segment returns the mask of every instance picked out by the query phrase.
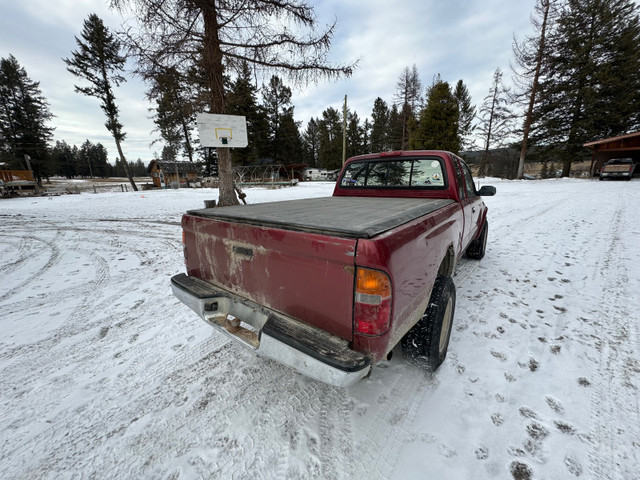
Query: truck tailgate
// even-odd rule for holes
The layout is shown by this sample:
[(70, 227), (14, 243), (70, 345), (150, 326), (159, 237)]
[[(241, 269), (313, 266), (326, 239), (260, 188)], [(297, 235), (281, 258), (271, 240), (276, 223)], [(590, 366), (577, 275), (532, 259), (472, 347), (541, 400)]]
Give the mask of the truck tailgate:
[(351, 238), (338, 238), (314, 233), (290, 231), (269, 227), (259, 227), (252, 225), (196, 216), (187, 214), (183, 218), (187, 270), (188, 274), (212, 283), (259, 304), (285, 314), (347, 340), (352, 340), (352, 318), (354, 278), (354, 259), (357, 239)]

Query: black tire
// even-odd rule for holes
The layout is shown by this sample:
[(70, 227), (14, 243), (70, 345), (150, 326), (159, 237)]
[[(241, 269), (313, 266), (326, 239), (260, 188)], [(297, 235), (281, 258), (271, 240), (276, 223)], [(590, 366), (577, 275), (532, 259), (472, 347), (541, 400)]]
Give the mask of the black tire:
[(479, 237), (472, 241), (469, 245), (466, 251), (466, 257), (473, 259), (478, 260), (482, 259), (485, 255), (488, 235), (488, 220), (485, 220), (482, 231)]
[(443, 362), (447, 353), (452, 327), (455, 310), (456, 292), (452, 278), (438, 275), (432, 291), (429, 303), (425, 312), (421, 318), (401, 340), (403, 354), (410, 363), (425, 368), (429, 371), (435, 371)]

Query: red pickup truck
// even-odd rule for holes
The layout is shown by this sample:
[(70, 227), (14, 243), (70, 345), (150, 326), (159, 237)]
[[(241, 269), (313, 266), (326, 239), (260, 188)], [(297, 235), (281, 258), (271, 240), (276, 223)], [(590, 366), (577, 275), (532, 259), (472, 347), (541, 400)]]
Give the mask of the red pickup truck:
[(488, 232), (487, 209), (480, 196), (495, 194), (495, 187), (485, 186), (476, 191), (470, 170), (461, 158), (445, 151), (399, 151), (353, 157), (343, 167), (331, 197), (187, 211), (182, 220), (186, 273), (172, 277), (173, 294), (213, 327), (262, 355), (287, 365), (307, 376), (337, 386), (348, 386), (370, 373), (373, 364), (388, 358), (399, 341), (407, 358), (435, 370), (446, 356), (455, 308), (455, 289), (451, 275), (462, 254), (478, 260), (484, 256)]

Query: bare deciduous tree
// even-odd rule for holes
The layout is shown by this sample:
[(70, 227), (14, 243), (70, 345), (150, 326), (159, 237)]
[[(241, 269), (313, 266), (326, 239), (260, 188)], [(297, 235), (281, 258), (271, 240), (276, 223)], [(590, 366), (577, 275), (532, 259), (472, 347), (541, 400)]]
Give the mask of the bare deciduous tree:
[(478, 176), (483, 177), (488, 174), (489, 150), (493, 148), (501, 146), (511, 132), (511, 124), (513, 117), (508, 105), (509, 97), (509, 89), (504, 86), (502, 79), (502, 72), (499, 68), (494, 72), (492, 84), (490, 88), (489, 93), (484, 100), (480, 112), (480, 117), (479, 130), (484, 138), (485, 148), (479, 171)]

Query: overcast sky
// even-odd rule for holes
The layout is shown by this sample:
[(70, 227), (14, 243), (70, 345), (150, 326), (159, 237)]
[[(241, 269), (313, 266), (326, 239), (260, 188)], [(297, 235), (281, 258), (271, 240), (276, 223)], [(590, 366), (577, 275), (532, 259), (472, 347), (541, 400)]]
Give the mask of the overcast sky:
[[(341, 109), (344, 96), (348, 96), (349, 108), (363, 120), (370, 115), (374, 101), (378, 96), (391, 103), (398, 78), (404, 68), (416, 64), (423, 86), (428, 86), (437, 74), (453, 85), (461, 78), (468, 87), (474, 104), (479, 106), (488, 92), (494, 70), (499, 66), (505, 73), (505, 81), (510, 82), (511, 47), (514, 34), (520, 39), (531, 32), (530, 15), (536, 0), (312, 0), (320, 25), (330, 24), (336, 16), (338, 24), (331, 51), (331, 59), (345, 64), (360, 59), (359, 66), (351, 78), (313, 85), (294, 91), (295, 119), (303, 122), (303, 129), (310, 117), (319, 117), (328, 106)], [(91, 13), (97, 13), (112, 30), (118, 30), (126, 19), (108, 9), (105, 2), (98, 0), (0, 0), (0, 57), (14, 55), (33, 81), (38, 81), (55, 117), (51, 123), (55, 128), (54, 138), (78, 146), (87, 139), (95, 143), (100, 142), (109, 150), (109, 158), (112, 164), (116, 156), (114, 141), (104, 126), (105, 119), (97, 100), (74, 93), (74, 84), (79, 81), (66, 70), (63, 60), (76, 48), (74, 36), (80, 36), (83, 21)], [(138, 79), (129, 76), (128, 81), (115, 91), (127, 137), (124, 143), (125, 154), (130, 162), (140, 158), (147, 164), (162, 148), (160, 144), (150, 145), (159, 136), (154, 133), (144, 86)]]

